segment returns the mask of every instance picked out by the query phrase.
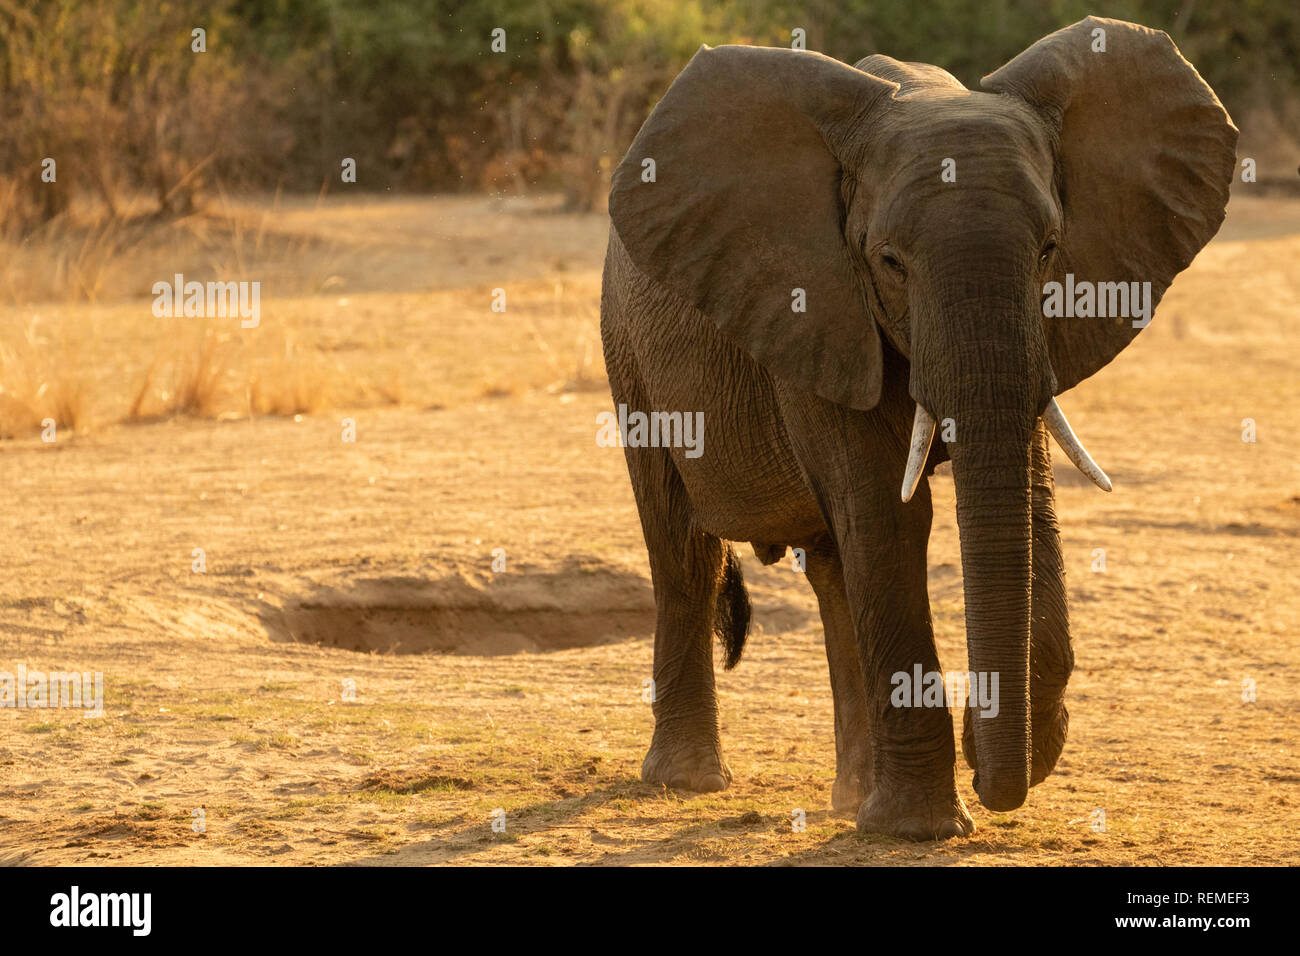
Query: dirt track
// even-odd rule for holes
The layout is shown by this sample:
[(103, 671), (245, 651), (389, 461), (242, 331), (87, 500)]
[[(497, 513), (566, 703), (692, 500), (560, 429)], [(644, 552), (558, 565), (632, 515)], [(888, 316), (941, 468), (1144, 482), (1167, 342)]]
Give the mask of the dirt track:
[[(1300, 468), (1294, 456), (1295, 411), (1300, 405), (1300, 251), (1296, 207), (1235, 199), (1227, 228), (1170, 290), (1153, 325), (1110, 367), (1061, 399), (1071, 423), (1117, 487), (1108, 497), (1057, 464), (1077, 668), (1068, 693), (1071, 734), (1057, 771), (1012, 815), (979, 808), (961, 764), (957, 783), (980, 828), (972, 840), (916, 845), (854, 835), (852, 818), (828, 810), (834, 758), (829, 687), (812, 589), (784, 562), (765, 569), (742, 547), (757, 622), (743, 663), (718, 679), (732, 789), (700, 798), (643, 786), (637, 774), (653, 723), (640, 684), (650, 674), (653, 610), (640, 532), (620, 450), (595, 447), (595, 415), (606, 407), (596, 322), (605, 223), (464, 199), (301, 209), (276, 220), (281, 240), (308, 233), (329, 267), (283, 264), (287, 275), (321, 274), (323, 283), (264, 301), (263, 326), (305, 329), (341, 375), (405, 379), (404, 396), (394, 407), (343, 406), (294, 418), (113, 425), (160, 332), (144, 298), (103, 305), (7, 309), (3, 319), (85, 330), (103, 423), (78, 436), (0, 442), (0, 479), (11, 492), (0, 526), (0, 668), (102, 670), (106, 716), (90, 720), (67, 710), (0, 709), (0, 863), (769, 863), (1152, 864), (1297, 863), (1300, 689)], [(964, 665), (961, 579), (950, 478), (937, 475), (929, 587), (943, 665)], [(488, 310), (492, 287), (511, 296), (505, 316)], [(356, 420), (356, 443), (341, 441), (342, 418)], [(191, 571), (193, 548), (205, 549), (206, 574)], [(1254, 419), (1258, 441), (1242, 442), (1242, 419)], [(1243, 679), (1255, 680), (1257, 701), (1242, 703)], [(506, 833), (491, 831), (494, 809), (505, 810)], [(793, 810), (806, 811), (806, 832), (791, 829)], [(1092, 829), (1095, 809), (1105, 809), (1106, 832)], [(207, 832), (190, 827), (203, 807)], [(490, 569), (499, 547), (507, 570)]]

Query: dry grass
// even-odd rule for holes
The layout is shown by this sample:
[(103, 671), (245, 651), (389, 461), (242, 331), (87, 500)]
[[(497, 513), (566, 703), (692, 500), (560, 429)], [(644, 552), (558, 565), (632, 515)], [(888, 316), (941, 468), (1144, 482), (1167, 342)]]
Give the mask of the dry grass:
[(65, 217), (57, 217), (36, 234), (20, 242), (11, 241), (0, 244), (0, 288), (5, 298), (15, 303), (56, 300), (95, 302), (100, 298), (110, 274), (137, 240), (119, 220), (110, 220), (78, 226)]
[(170, 400), (169, 410), (174, 414), (198, 417), (213, 417), (218, 413), (223, 384), (228, 371), (225, 353), (225, 343), (212, 329), (204, 328), (197, 348), (190, 350), (174, 368), (173, 388), (164, 398)]
[(38, 303), (90, 303), (145, 296), (155, 280), (168, 279), (178, 270), (193, 279), (272, 280), (282, 294), (320, 291), (339, 268), (340, 244), (309, 233), (284, 233), (274, 228), (282, 212), (278, 195), (257, 206), (232, 202), (221, 192), (216, 203), (180, 218), (159, 217), (147, 196), (122, 196), (111, 214), (89, 197), (77, 197), (67, 209), (33, 231), (22, 236), (6, 231), (3, 224), (18, 217), (18, 197), (12, 184), (0, 176), (0, 301), (16, 306)]
[[(201, 418), (217, 418), (223, 410), (223, 401), (229, 393), (229, 353), (231, 346), (228, 336), (224, 337), (205, 324), (190, 343), (185, 343), (169, 357), (159, 351), (149, 366), (136, 392), (125, 420), (129, 423), (149, 422), (181, 416)], [(165, 378), (159, 371), (165, 367), (171, 372)]]
[(329, 406), (334, 390), (328, 370), (324, 365), (319, 353), (301, 346), (292, 338), (286, 337), (281, 346), (272, 353), (270, 357), (251, 370), (247, 382), (247, 404), (251, 414), (286, 416), (318, 412)]
[[(597, 325), (598, 277), (592, 277), (604, 228), (597, 218), (556, 215), (542, 202), (512, 217), (506, 234), (486, 225), (500, 220), (500, 208), (491, 200), (369, 202), (269, 197), (259, 203), (222, 197), (207, 209), (173, 221), (157, 218), (148, 197), (123, 197), (112, 216), (87, 198), (21, 241), (0, 232), (0, 326), (21, 329), (36, 319), (64, 345), (11, 350), (0, 386), (0, 435), (30, 435), (46, 416), (67, 423), (139, 423), (177, 417), (220, 419), (309, 414), (334, 407), (451, 406), (466, 400), (507, 399), (535, 392), (598, 394), (606, 389)], [(193, 281), (260, 281), (263, 291), (263, 324), (251, 330), (193, 319), (159, 320), (148, 310), (152, 284), (178, 273)], [(509, 283), (510, 314), (486, 314), (475, 286)]]
[[(140, 300), (156, 281), (180, 272), (195, 280), (259, 281), (281, 292), (315, 291), (337, 282), (338, 244), (308, 232), (279, 234), (271, 229), (279, 212), (279, 199), (254, 207), (229, 203), (223, 193), (213, 209), (170, 221), (145, 213), (146, 200), (124, 200), (112, 216), (88, 199), (81, 200), (36, 231), (22, 238), (0, 232), (0, 302), (8, 302), (17, 330), (0, 342), (0, 438), (25, 437), (41, 429), (44, 420), (53, 419), (59, 428), (85, 428), (94, 398), (122, 409), (102, 419), (134, 424), (179, 417), (207, 419), (311, 414), (340, 401), (371, 405), (400, 405), (408, 399), (404, 380), (391, 370), (359, 377), (332, 365), (313, 332), (289, 320), (256, 330), (223, 328), (211, 321), (187, 329), (182, 319), (160, 327), (135, 309), (116, 308), (111, 324), (140, 330), (111, 349), (79, 309), (107, 299), (126, 303)], [(48, 323), (59, 330), (56, 343), (34, 340), (37, 302)], [(0, 219), (18, 200), (14, 190), (0, 181)], [(87, 368), (73, 358), (89, 340), (96, 353)], [(131, 375), (132, 355), (146, 358)]]
[(578, 326), (570, 347), (559, 347), (543, 333), (530, 310), (521, 311), (521, 326), (549, 368), (552, 379), (544, 388), (549, 392), (603, 392), (609, 388), (600, 355), (599, 340), (589, 331), (599, 326), (599, 304), (567, 287), (562, 281), (554, 281), (549, 325), (555, 328)]
[(368, 379), (361, 382), (359, 386), (359, 394), (363, 404), (397, 406), (410, 404), (410, 394), (405, 379), (399, 370), (391, 370), (387, 376), (375, 381)]
[[(246, 336), (219, 331), (206, 324), (167, 353), (165, 345), (159, 349), (139, 383), (124, 422), (144, 423), (179, 417), (219, 419), (259, 416), (289, 416), (315, 413), (329, 407), (337, 390), (334, 378), (319, 349), (302, 344), (294, 335), (283, 333)], [(383, 394), (385, 404), (395, 404), (390, 395), (373, 388), (374, 394)]]
[(66, 337), (51, 341), (41, 335), (36, 322), (30, 322), (19, 332), (0, 339), (0, 437), (9, 439), (29, 436), (46, 429), (51, 422), (57, 431), (84, 431), (89, 425), (89, 386), (81, 376), (79, 356)]

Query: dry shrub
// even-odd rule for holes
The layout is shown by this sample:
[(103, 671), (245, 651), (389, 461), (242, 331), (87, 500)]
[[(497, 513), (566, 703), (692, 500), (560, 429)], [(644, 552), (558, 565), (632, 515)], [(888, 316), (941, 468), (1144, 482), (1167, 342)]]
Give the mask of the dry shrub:
[[(125, 420), (132, 423), (150, 422), (181, 416), (201, 418), (218, 418), (226, 409), (230, 400), (231, 355), (233, 345), (230, 333), (219, 333), (205, 324), (168, 357), (164, 355), (161, 346), (148, 368), (134, 397)], [(162, 370), (171, 374), (164, 377)]]
[(0, 173), (0, 300), (21, 306), (41, 302), (96, 302), (138, 297), (147, 291), (153, 279), (168, 280), (178, 270), (195, 280), (259, 280), (285, 294), (315, 293), (329, 287), (345, 253), (343, 244), (313, 234), (278, 233), (274, 227), (280, 209), (278, 192), (268, 206), (231, 202), (223, 192), (208, 210), (177, 220), (164, 220), (152, 213), (150, 197), (138, 193), (119, 199), (119, 215), (112, 217), (87, 197), (78, 197), (66, 211), (23, 236), (8, 236), (5, 227), (10, 206), (23, 203), (23, 193), (12, 189)]
[(84, 430), (88, 425), (88, 391), (84, 380), (78, 377), (59, 376), (48, 393), (52, 416), (59, 429), (67, 429), (74, 432)]
[(268, 415), (288, 416), (318, 412), (329, 405), (333, 396), (329, 371), (316, 349), (302, 345), (292, 333), (272, 333), (266, 330), (218, 331), (204, 324), (196, 334), (181, 340), (179, 347), (161, 345), (139, 385), (125, 420), (136, 424), (178, 417), (217, 419)]
[(368, 378), (361, 383), (357, 397), (358, 401), (364, 405), (385, 405), (398, 406), (408, 403), (409, 395), (405, 381), (398, 370), (392, 370), (386, 377), (379, 380)]
[(150, 230), (144, 222), (109, 216), (86, 201), (79, 201), (21, 236), (6, 227), (7, 222), (25, 215), (19, 210), (27, 201), (24, 193), (0, 175), (0, 295), (14, 304), (44, 301), (98, 301), (105, 292), (106, 283), (120, 270), (123, 261)]
[(46, 420), (52, 420), (58, 431), (84, 431), (89, 425), (89, 390), (81, 374), (80, 364), (76, 352), (64, 338), (56, 343), (39, 339), (34, 321), (24, 329), (22, 334), (0, 342), (0, 440), (28, 437), (42, 430)]
[(18, 176), (0, 173), (0, 239), (15, 241), (19, 240), (33, 229), (35, 224), (51, 220), (64, 211), (64, 208), (43, 208), (43, 202), (56, 196), (61, 200), (66, 200), (68, 192), (49, 190), (45, 192), (36, 191)]
[[(67, 210), (73, 185), (98, 200), (111, 218), (119, 217), (124, 189), (150, 192), (153, 210), (163, 215), (183, 215), (193, 211), (215, 175), (254, 178), (288, 153), (293, 137), (283, 123), (264, 120), (280, 116), (292, 85), (288, 68), (268, 74), (250, 53), (237, 5), (229, 0), (129, 4), (116, 0), (69, 0), (31, 5), (0, 2), (0, 123), (7, 133), (0, 141), (0, 169), (28, 193), (19, 204), (11, 201), (6, 227), (24, 236)], [(208, 32), (208, 51), (198, 56), (190, 48), (190, 30), (198, 23)], [(42, 182), (37, 162), (47, 156), (58, 161), (55, 183)], [(250, 116), (264, 116), (263, 122), (248, 122)]]
[(331, 391), (328, 373), (318, 354), (299, 345), (292, 336), (285, 335), (280, 346), (270, 357), (257, 361), (249, 372), (246, 393), (247, 406), (250, 415), (270, 415), (287, 416), (313, 413), (329, 405)]
[(223, 383), (227, 376), (228, 360), (225, 343), (209, 329), (205, 329), (200, 346), (183, 362), (174, 367), (173, 387), (170, 396), (172, 414), (207, 418), (216, 417), (221, 410), (220, 402), (223, 395)]
[(49, 275), (51, 290), (62, 290), (66, 298), (95, 302), (101, 293), (106, 277), (132, 242), (119, 220), (111, 219), (75, 232), (64, 216), (45, 228), (44, 244), (53, 267)]

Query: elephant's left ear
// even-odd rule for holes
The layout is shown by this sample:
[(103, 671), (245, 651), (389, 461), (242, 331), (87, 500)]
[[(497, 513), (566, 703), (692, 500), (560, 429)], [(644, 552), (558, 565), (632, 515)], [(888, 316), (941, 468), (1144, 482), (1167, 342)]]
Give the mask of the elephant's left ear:
[[(1056, 262), (1057, 280), (1072, 272), (1075, 281), (1150, 283), (1152, 310), (1174, 278), (1216, 233), (1222, 223), (1234, 169), (1237, 130), (1216, 96), (1164, 32), (1121, 21), (1090, 17), (1045, 37), (981, 81), (985, 89), (1017, 95), (1039, 111), (1059, 135), (1058, 181), (1065, 221)], [(1131, 318), (1055, 317), (1044, 319), (1053, 367), (1062, 392), (1106, 365), (1140, 330)]]

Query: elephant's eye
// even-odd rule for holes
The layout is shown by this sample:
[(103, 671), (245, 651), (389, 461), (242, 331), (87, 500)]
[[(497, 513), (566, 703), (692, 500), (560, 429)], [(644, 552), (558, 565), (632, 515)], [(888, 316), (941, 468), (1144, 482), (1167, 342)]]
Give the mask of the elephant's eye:
[(1057, 247), (1055, 240), (1049, 240), (1042, 249), (1038, 260), (1040, 266), (1045, 266), (1051, 258)]
[(897, 257), (889, 251), (881, 251), (880, 257), (885, 266), (900, 277), (905, 276), (905, 269), (902, 263)]

